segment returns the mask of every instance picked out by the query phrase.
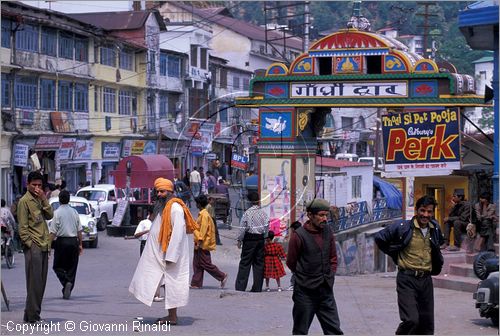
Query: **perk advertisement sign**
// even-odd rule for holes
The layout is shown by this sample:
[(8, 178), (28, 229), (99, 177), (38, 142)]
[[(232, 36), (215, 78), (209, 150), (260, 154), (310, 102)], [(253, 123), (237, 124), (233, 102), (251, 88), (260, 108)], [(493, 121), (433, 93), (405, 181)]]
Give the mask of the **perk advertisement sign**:
[(236, 169), (246, 170), (248, 166), (248, 161), (249, 161), (248, 157), (240, 155), (236, 153), (232, 153), (231, 166)]
[(459, 114), (458, 109), (449, 109), (442, 109), (403, 113), (390, 113), (382, 117), (382, 126), (385, 156), (385, 171), (395, 171), (399, 172), (410, 171), (423, 171), (427, 169), (460, 169), (461, 165), (460, 157)]

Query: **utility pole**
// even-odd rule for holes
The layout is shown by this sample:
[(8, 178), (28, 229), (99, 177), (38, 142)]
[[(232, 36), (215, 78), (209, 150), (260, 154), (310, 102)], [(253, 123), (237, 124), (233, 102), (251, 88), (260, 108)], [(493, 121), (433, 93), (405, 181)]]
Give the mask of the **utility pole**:
[(375, 157), (375, 170), (379, 170), (378, 160), (379, 154), (379, 146), (380, 142), (379, 140), (380, 136), (381, 116), (381, 108), (377, 108), (376, 130), (375, 141), (374, 155)]
[(162, 134), (162, 127), (159, 128), (159, 133), (157, 137), (156, 148), (156, 154), (160, 154), (160, 150)]
[(431, 6), (435, 6), (435, 2), (421, 1), (423, 2), (417, 2), (418, 5), (422, 5), (425, 7), (424, 12), (423, 14), (415, 14), (418, 16), (423, 16), (424, 20), (424, 24), (417, 27), (425, 29), (424, 30), (423, 34), (423, 38), (424, 58), (428, 58), (429, 54), (428, 46), (429, 44), (429, 28), (431, 27), (429, 24), (429, 17), (437, 17), (437, 15), (435, 14), (430, 14), (429, 11), (429, 7)]
[(303, 52), (307, 52), (309, 48), (310, 38), (310, 9), (309, 4), (310, 6), (310, 1), (305, 1), (304, 4), (304, 29), (303, 48)]

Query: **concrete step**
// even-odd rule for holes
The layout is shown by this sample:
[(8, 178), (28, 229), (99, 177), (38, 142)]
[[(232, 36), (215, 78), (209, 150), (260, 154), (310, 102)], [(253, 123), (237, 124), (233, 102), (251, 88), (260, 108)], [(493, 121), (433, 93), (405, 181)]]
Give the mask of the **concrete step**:
[(458, 264), (451, 264), (449, 268), (448, 276), (450, 275), (454, 275), (473, 278), (476, 279), (476, 275), (474, 273), (472, 264), (465, 263), (462, 263)]
[(473, 293), (477, 291), (477, 286), (480, 280), (477, 278), (463, 277), (465, 276), (450, 275), (441, 273), (441, 275), (435, 276), (433, 278), (433, 283), (435, 288), (443, 288), (447, 289), (460, 291)]
[(466, 263), (470, 264), (472, 265), (476, 256), (477, 256), (477, 253), (467, 253), (465, 257), (466, 257)]
[(452, 264), (459, 264), (466, 263), (466, 255), (465, 251), (461, 250), (457, 251), (453, 251), (441, 250), (443, 255), (444, 261), (442, 272), (443, 273), (449, 273), (451, 263)]

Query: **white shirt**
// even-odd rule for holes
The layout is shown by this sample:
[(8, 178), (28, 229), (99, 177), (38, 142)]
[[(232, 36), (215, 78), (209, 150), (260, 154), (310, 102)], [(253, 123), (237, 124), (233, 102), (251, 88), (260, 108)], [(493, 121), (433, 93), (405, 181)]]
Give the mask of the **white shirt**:
[(53, 219), (50, 224), (49, 232), (54, 234), (58, 237), (77, 237), (79, 231), (82, 231), (82, 225), (81, 225), (78, 212), (69, 205), (67, 204), (61, 204), (57, 210), (55, 210)]
[(199, 172), (195, 170), (193, 170), (190, 174), (190, 183), (201, 183), (201, 177)]
[[(141, 221), (140, 221), (135, 231), (134, 235), (144, 231), (150, 230), (152, 223), (152, 221), (147, 218)], [(144, 241), (148, 239), (149, 233), (145, 233), (147, 234), (144, 234), (138, 238), (139, 240)]]

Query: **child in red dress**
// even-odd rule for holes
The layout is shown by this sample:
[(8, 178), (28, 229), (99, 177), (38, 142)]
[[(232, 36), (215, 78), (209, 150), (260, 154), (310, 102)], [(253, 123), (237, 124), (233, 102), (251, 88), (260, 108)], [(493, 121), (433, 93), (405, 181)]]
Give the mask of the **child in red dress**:
[(286, 274), (282, 263), (280, 258), (285, 259), (286, 257), (283, 247), (279, 243), (273, 242), (274, 236), (274, 231), (269, 231), (268, 236), (266, 240), (265, 249), (264, 276), (266, 284), (266, 291), (270, 292), (269, 283), (270, 278), (276, 279), (278, 287), (278, 291), (281, 292), (282, 290), (280, 282), (280, 278)]

